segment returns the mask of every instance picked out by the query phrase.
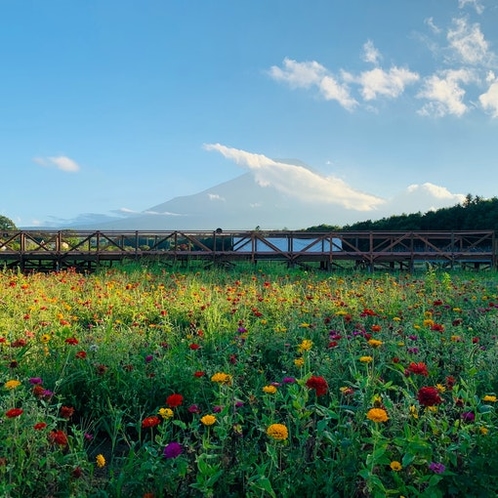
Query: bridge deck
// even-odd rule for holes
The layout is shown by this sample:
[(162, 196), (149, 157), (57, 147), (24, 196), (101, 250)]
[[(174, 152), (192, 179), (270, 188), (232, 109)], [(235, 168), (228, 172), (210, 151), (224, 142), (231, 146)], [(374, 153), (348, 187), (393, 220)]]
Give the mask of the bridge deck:
[(139, 260), (145, 258), (168, 262), (201, 260), (207, 263), (228, 263), (240, 261), (283, 261), (289, 265), (319, 263), (321, 267), (329, 269), (343, 264), (369, 268), (388, 268), (413, 269), (416, 264), (423, 263), (439, 264), (446, 267), (469, 266), (476, 268), (496, 268), (497, 250), (494, 231), (467, 231), (355, 232), (257, 231), (218, 231), (72, 231), (20, 230), (0, 233), (0, 267), (19, 268), (23, 271), (36, 270), (50, 271), (73, 267), (79, 270), (92, 270), (97, 267), (127, 260)]

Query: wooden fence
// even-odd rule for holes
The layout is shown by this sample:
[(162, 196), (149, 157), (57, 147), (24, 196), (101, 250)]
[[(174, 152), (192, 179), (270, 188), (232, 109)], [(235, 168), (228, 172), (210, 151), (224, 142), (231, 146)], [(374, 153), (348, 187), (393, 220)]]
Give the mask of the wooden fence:
[(22, 271), (56, 271), (68, 268), (74, 268), (79, 271), (92, 271), (98, 267), (128, 260), (156, 260), (166, 263), (202, 261), (208, 264), (233, 264), (239, 261), (281, 261), (290, 265), (315, 265), (328, 270), (335, 268), (400, 269), (412, 270), (418, 265), (429, 264), (449, 268), (459, 267), (481, 269), (495, 269), (497, 250), (494, 231), (413, 231), (409, 232), (393, 231), (316, 232), (298, 231), (225, 231), (219, 229), (214, 231), (141, 231), (21, 230), (0, 232), (0, 268), (18, 268)]

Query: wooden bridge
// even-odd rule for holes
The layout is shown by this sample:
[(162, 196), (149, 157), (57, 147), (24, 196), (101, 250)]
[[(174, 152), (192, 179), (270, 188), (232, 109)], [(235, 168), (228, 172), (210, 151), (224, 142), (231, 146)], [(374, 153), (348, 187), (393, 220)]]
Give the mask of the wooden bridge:
[(413, 231), (409, 232), (393, 231), (358, 231), (320, 232), (294, 231), (225, 231), (218, 229), (214, 231), (139, 231), (21, 230), (0, 232), (0, 268), (18, 268), (22, 271), (56, 271), (71, 268), (81, 271), (92, 271), (101, 266), (126, 261), (153, 260), (167, 263), (201, 261), (206, 264), (232, 264), (238, 261), (281, 261), (290, 266), (301, 265), (317, 266), (329, 270), (336, 268), (397, 269), (414, 270), (417, 266), (430, 264), (448, 268), (496, 269), (497, 251), (494, 231)]

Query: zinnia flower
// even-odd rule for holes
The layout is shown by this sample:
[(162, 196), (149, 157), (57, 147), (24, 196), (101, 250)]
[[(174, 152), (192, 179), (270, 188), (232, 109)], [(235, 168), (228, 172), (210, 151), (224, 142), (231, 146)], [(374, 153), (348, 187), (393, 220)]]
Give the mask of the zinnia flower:
[(413, 362), (412, 361), (408, 367), (408, 371), (417, 375), (428, 376), (428, 372), (426, 364), (422, 362), (417, 363)]
[(65, 339), (65, 343), (71, 345), (77, 345), (79, 343), (78, 339), (74, 337), (70, 337), (70, 338)]
[(142, 424), (141, 423), (142, 428), (151, 428), (155, 427), (160, 424), (160, 418), (156, 416), (150, 416), (143, 419)]
[(381, 340), (373, 339), (369, 339), (368, 342), (369, 345), (375, 348), (381, 347), (380, 346), (384, 343)]
[(402, 466), (400, 462), (398, 461), (393, 461), (390, 463), (390, 467), (393, 471), (398, 472), (401, 470), (402, 470)]
[(21, 385), (21, 382), (19, 380), (13, 379), (13, 380), (6, 381), (4, 385), (5, 389), (12, 390), (16, 388)]
[(373, 358), (370, 356), (363, 356), (359, 358), (359, 361), (363, 363), (369, 363), (373, 361)]
[(275, 440), (280, 441), (286, 440), (288, 437), (288, 430), (286, 426), (282, 424), (273, 424), (268, 427), (266, 432), (268, 436)]
[(96, 463), (99, 468), (103, 468), (106, 464), (106, 460), (104, 456), (102, 454), (98, 454), (96, 457)]
[(173, 417), (174, 413), (170, 408), (160, 408), (158, 412), (160, 416), (164, 419), (168, 419)]
[(300, 357), (298, 359), (297, 357), (294, 361), (295, 366), (300, 367), (302, 367), (304, 364), (304, 358)]
[(216, 383), (230, 385), (232, 382), (232, 376), (229, 374), (224, 373), (220, 372), (216, 372), (211, 378), (211, 381)]
[(466, 422), (470, 422), (468, 423), (474, 422), (475, 418), (475, 414), (473, 412), (467, 411), (468, 412), (463, 412), (461, 415), (461, 419)]
[(204, 415), (200, 420), (202, 424), (206, 426), (210, 426), (214, 424), (216, 421), (216, 417), (213, 415)]
[(304, 339), (298, 347), (298, 351), (301, 355), (304, 351), (308, 351), (312, 349), (313, 343), (312, 341), (308, 339)]
[(183, 396), (180, 394), (171, 394), (166, 400), (166, 404), (170, 407), (172, 408), (180, 406), (183, 402)]
[(33, 428), (36, 430), (42, 430), (47, 427), (47, 424), (44, 422), (39, 422), (35, 424)]
[(74, 413), (74, 408), (72, 407), (62, 406), (60, 409), (60, 414), (62, 418), (69, 419)]
[(389, 418), (387, 412), (382, 408), (371, 408), (367, 413), (367, 418), (372, 421), (376, 423), (381, 423), (386, 422)]
[(429, 470), (433, 471), (436, 474), (440, 474), (444, 472), (445, 470), (445, 465), (441, 463), (433, 462), (429, 464)]
[(323, 377), (319, 376), (312, 376), (307, 380), (306, 385), (309, 389), (311, 389), (315, 390), (317, 396), (322, 396), (326, 394), (328, 390), (328, 385), (326, 381)]
[(60, 446), (66, 446), (68, 443), (67, 435), (61, 430), (52, 430), (49, 435), (49, 439), (51, 443), (56, 444)]
[(262, 388), (263, 392), (267, 393), (268, 394), (274, 394), (277, 392), (277, 388), (275, 386), (271, 385), (267, 385)]
[(488, 402), (496, 403), (495, 402), (497, 401), (497, 397), (493, 395), (487, 395), (483, 397), (483, 401)]
[(425, 386), (420, 388), (417, 395), (417, 398), (421, 406), (429, 407), (443, 403), (437, 388), (430, 386)]
[(173, 459), (178, 457), (183, 451), (183, 449), (180, 443), (176, 442), (171, 442), (164, 448), (163, 452), (163, 456), (167, 459)]
[(19, 416), (23, 413), (23, 410), (19, 408), (11, 408), (13, 409), (9, 409), (5, 414), (6, 417), (9, 418), (15, 418)]

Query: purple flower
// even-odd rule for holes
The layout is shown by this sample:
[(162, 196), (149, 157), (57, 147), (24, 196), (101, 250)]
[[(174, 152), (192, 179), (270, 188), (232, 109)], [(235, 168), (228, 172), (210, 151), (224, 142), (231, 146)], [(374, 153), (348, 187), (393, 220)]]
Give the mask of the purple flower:
[(239, 400), (235, 402), (235, 408), (242, 408), (240, 407), (244, 406), (244, 402)]
[(445, 465), (441, 463), (433, 462), (429, 464), (429, 470), (433, 471), (436, 474), (440, 474), (444, 472), (445, 470)]
[(285, 384), (291, 384), (296, 382), (296, 379), (293, 377), (285, 377), (282, 379), (282, 383)]
[(410, 339), (414, 341), (418, 340), (418, 336), (411, 334), (413, 335), (409, 335), (409, 339)]
[(408, 348), (408, 352), (411, 354), (418, 354), (419, 350), (417, 347), (412, 347), (414, 348)]
[(461, 415), (462, 420), (466, 422), (474, 422), (475, 418), (475, 414), (472, 412), (463, 412)]
[(90, 441), (92, 441), (94, 437), (93, 434), (89, 433), (84, 433), (84, 436), (85, 440)]
[(42, 379), (39, 377), (34, 377), (29, 379), (29, 383), (33, 385), (38, 385), (43, 383)]
[(145, 362), (148, 363), (152, 362), (153, 358), (154, 358), (152, 354), (148, 355), (145, 358)]
[(191, 413), (200, 413), (201, 410), (197, 404), (193, 404), (188, 407), (188, 411)]
[(213, 408), (213, 413), (219, 413), (223, 410), (223, 406), (219, 405), (215, 405)]
[(176, 442), (172, 442), (167, 445), (166, 446), (163, 451), (163, 456), (168, 459), (172, 459), (178, 457), (183, 451), (183, 449), (180, 443)]

